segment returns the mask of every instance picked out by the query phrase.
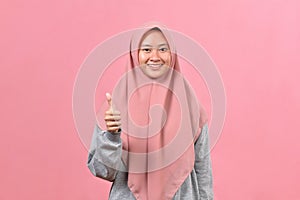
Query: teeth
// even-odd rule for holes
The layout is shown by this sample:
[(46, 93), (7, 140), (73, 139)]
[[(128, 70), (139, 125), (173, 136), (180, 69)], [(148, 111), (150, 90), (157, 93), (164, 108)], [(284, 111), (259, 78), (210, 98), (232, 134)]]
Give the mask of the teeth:
[(149, 66), (162, 66), (162, 64), (146, 64)]
[(148, 68), (155, 71), (160, 70), (163, 65), (164, 64), (147, 64)]

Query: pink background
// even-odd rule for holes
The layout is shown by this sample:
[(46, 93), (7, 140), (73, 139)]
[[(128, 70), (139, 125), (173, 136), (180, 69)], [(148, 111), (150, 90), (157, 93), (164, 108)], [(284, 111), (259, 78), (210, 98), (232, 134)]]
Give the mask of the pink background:
[(24, 1), (1, 1), (0, 12), (1, 37), (0, 42), (1, 105), (0, 199), (6, 200), (27, 199), (63, 200), (68, 199), (107, 199), (110, 186), (106, 181), (93, 177), (86, 166), (87, 152), (76, 132), (72, 114), (72, 91), (77, 72), (84, 59), (95, 46), (109, 37), (122, 31), (137, 27), (149, 21), (160, 21), (170, 28), (181, 32), (193, 38), (207, 50), (219, 68), (227, 93), (227, 117), (221, 137), (212, 152), (215, 196), (217, 200), (265, 200), (300, 199), (299, 187), (300, 171), (299, 119), (300, 105), (299, 79), (300, 67), (300, 5), (299, 1), (273, 0), (190, 1), (136, 0), (119, 1), (115, 0), (105, 1), (63, 0), (44, 1), (32, 0)]

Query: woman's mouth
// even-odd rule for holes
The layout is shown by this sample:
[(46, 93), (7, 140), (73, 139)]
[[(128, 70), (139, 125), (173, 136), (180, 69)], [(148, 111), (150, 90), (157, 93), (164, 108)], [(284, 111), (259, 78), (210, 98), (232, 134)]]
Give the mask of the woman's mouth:
[(151, 70), (155, 70), (155, 71), (160, 69), (163, 65), (164, 64), (147, 64), (147, 68), (148, 66)]

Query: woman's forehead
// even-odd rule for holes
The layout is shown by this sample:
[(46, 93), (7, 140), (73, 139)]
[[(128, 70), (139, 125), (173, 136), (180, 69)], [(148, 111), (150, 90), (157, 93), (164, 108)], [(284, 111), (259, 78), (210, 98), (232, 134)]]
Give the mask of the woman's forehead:
[(140, 42), (141, 46), (154, 46), (152, 45), (159, 46), (168, 45), (168, 41), (167, 40), (161, 31), (155, 30), (151, 30), (146, 33), (145, 33), (143, 37), (142, 37)]

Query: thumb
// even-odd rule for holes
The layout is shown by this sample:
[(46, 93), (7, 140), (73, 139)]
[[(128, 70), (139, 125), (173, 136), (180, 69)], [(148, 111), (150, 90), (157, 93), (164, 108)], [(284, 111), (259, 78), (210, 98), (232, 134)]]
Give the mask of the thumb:
[(106, 98), (111, 110), (112, 110), (112, 98), (110, 94), (111, 93), (106, 93)]

